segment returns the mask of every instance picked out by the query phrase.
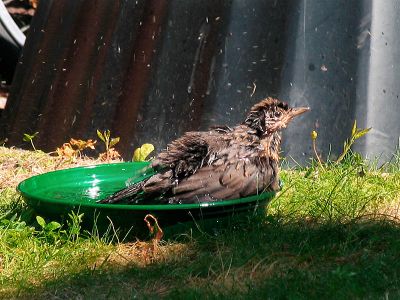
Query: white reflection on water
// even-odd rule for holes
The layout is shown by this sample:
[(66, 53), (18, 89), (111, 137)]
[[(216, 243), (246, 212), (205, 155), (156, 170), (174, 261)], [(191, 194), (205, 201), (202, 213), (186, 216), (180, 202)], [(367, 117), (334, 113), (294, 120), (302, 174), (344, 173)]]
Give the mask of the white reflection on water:
[(100, 188), (98, 185), (98, 184), (100, 181), (101, 180), (97, 179), (95, 174), (93, 174), (92, 177), (93, 179), (91, 183), (92, 187), (88, 188), (85, 192), (85, 196), (87, 196), (92, 199), (96, 199), (99, 196)]
[(97, 199), (98, 195), (99, 197), (100, 188), (98, 186), (94, 186), (92, 187), (87, 189), (85, 194), (87, 194), (85, 195), (92, 199)]

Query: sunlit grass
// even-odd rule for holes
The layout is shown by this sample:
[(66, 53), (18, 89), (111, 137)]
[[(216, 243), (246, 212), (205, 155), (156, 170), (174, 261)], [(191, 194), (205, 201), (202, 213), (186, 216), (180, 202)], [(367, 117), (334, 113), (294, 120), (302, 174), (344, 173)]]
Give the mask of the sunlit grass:
[(17, 182), (30, 175), (54, 169), (57, 162), (44, 154), (0, 148), (0, 160), (2, 164), (0, 188), (0, 298), (103, 298), (164, 297), (176, 299), (199, 298), (288, 298), (292, 299), (361, 298), (400, 298), (400, 230), (398, 219), (400, 180), (399, 161), (395, 157), (391, 163), (379, 168), (372, 164), (368, 165), (355, 154), (347, 155), (340, 164), (326, 163), (323, 168), (315, 162), (306, 168), (287, 169), (282, 172), (283, 189), (270, 204), (265, 214), (240, 219), (218, 232), (185, 232), (173, 239), (163, 241), (154, 249), (151, 241), (136, 241), (132, 236), (129, 241), (117, 243), (112, 231), (105, 235), (83, 230), (77, 232), (78, 220), (71, 218), (70, 225), (53, 231), (43, 231), (15, 191)]
[(399, 192), (400, 182), (400, 171), (395, 165), (386, 165), (384, 169), (378, 169), (373, 165), (368, 165), (356, 154), (352, 154), (346, 160), (339, 164), (332, 162), (327, 163), (323, 168), (315, 163), (310, 167), (293, 170), (287, 169), (282, 175), (283, 180), (286, 184), (282, 192), (270, 205), (270, 214), (277, 216), (282, 215), (286, 221), (290, 221), (291, 217), (305, 219), (310, 219), (321, 222), (349, 222), (365, 217), (371, 218), (384, 216), (397, 218), (395, 211), (396, 204), (400, 204)]

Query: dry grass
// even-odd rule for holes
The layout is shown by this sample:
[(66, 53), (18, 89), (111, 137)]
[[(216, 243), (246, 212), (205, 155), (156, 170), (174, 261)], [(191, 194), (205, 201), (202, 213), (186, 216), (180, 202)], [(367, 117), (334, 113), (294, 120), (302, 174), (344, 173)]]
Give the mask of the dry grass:
[[(105, 162), (99, 159), (90, 158), (85, 156), (74, 159), (67, 159), (54, 155), (50, 155), (41, 151), (31, 151), (13, 148), (9, 148), (0, 146), (0, 189), (9, 188), (14, 188), (23, 180), (29, 177), (51, 171), (74, 167), (100, 164)], [(114, 160), (113, 162), (120, 162), (120, 160)]]

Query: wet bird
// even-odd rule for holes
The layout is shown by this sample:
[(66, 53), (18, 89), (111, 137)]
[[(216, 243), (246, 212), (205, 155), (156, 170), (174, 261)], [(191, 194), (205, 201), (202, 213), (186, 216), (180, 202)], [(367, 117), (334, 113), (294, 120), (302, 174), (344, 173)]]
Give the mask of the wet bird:
[(224, 126), (215, 126), (204, 132), (188, 132), (168, 145), (167, 149), (159, 154), (149, 166), (157, 172), (145, 180), (135, 183), (98, 202), (103, 203), (196, 203), (239, 198), (257, 194), (266, 191), (279, 191), (279, 156), (281, 140), (281, 132), (293, 118), (309, 110), (308, 107), (291, 108), (285, 103), (273, 98), (267, 98), (253, 106), (245, 119), (241, 124), (234, 127)]

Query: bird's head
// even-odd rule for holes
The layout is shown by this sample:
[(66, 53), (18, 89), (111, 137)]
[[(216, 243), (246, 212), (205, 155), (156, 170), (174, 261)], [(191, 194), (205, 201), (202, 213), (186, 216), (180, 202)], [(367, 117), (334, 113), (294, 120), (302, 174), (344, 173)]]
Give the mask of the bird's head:
[(273, 98), (269, 97), (254, 105), (251, 109), (248, 115), (243, 123), (244, 124), (256, 130), (260, 136), (270, 134), (274, 132), (279, 131), (286, 127), (293, 118), (309, 110), (309, 107), (305, 107), (291, 108), (285, 103)]

